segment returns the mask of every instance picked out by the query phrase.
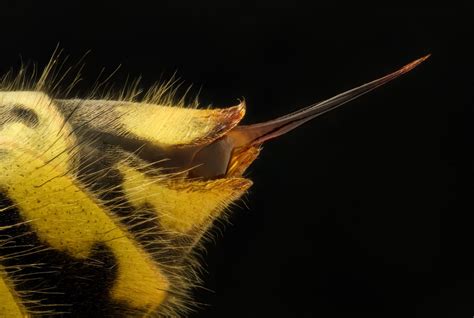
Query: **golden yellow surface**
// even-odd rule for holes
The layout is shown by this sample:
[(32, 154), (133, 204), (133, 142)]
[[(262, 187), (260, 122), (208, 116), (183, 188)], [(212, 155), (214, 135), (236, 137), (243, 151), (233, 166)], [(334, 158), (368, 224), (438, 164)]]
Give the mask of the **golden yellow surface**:
[(119, 120), (123, 127), (126, 131), (146, 140), (163, 145), (173, 145), (194, 144), (214, 139), (234, 127), (241, 120), (245, 113), (245, 106), (243, 103), (234, 107), (223, 109), (195, 109), (154, 105), (148, 104), (131, 103), (125, 105), (117, 106), (116, 110), (120, 113)]
[(3, 274), (0, 271), (0, 297), (1, 295), (0, 302), (0, 317), (6, 317), (13, 318), (22, 317), (26, 317), (24, 308), (20, 303), (16, 296), (12, 294), (10, 289)]
[(198, 228), (219, 215), (229, 204), (240, 197), (251, 185), (251, 181), (243, 178), (235, 178), (221, 179), (206, 181), (167, 181), (162, 178), (152, 178), (125, 164), (120, 164), (119, 169), (124, 176), (123, 187), (127, 199), (133, 204), (138, 207), (146, 203), (151, 204), (157, 212), (160, 223), (163, 228), (167, 230), (182, 233), (186, 233), (194, 228)]

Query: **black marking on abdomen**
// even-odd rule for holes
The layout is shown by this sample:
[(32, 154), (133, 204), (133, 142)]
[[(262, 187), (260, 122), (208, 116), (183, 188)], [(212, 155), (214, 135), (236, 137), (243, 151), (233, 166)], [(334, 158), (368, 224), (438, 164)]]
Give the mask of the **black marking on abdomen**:
[[(145, 204), (139, 207), (133, 206), (127, 199), (122, 186), (123, 182), (123, 176), (116, 167), (117, 162), (125, 156), (125, 152), (121, 149), (115, 151), (116, 155), (109, 155), (112, 150), (110, 145), (105, 145), (98, 141), (92, 142), (81, 141), (79, 167), (77, 176), (81, 183), (87, 186), (92, 193), (96, 193), (101, 201), (111, 211), (120, 218), (120, 222), (125, 225), (128, 230), (142, 246), (158, 263), (163, 264), (176, 265), (181, 262), (183, 252), (185, 249), (183, 244), (170, 244), (171, 241), (178, 242), (175, 236), (172, 236), (162, 230), (158, 217), (160, 212), (150, 205)], [(89, 137), (84, 140), (94, 140), (93, 137)], [(82, 134), (79, 138), (85, 138)], [(101, 174), (96, 172), (101, 170)], [(185, 242), (185, 239), (179, 241)], [(171, 247), (177, 247), (172, 250)]]
[(35, 128), (39, 123), (39, 119), (37, 114), (34, 110), (27, 108), (22, 105), (18, 104), (14, 104), (12, 109), (11, 111), (11, 115), (27, 126), (31, 128)]
[[(63, 252), (58, 251), (51, 248), (41, 241), (29, 225), (24, 223), (19, 210), (13, 206), (13, 202), (4, 194), (0, 192), (0, 209), (4, 209), (0, 215), (0, 262), (15, 285), (17, 292), (24, 295), (25, 305), (31, 312), (48, 310), (66, 313), (73, 317), (125, 317), (128, 309), (125, 305), (110, 300), (109, 294), (117, 275), (117, 262), (113, 253), (106, 245), (98, 243), (94, 246), (89, 259), (76, 259)], [(41, 315), (41, 317), (54, 315), (53, 314)]]

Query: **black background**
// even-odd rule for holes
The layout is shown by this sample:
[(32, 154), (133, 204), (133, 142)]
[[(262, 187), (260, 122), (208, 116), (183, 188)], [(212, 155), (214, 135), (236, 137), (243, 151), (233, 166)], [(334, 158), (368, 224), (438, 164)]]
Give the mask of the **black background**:
[(20, 59), (37, 61), (43, 67), (58, 43), (75, 61), (89, 50), (81, 88), (90, 87), (102, 67), (111, 72), (121, 63), (121, 68), (113, 79), (119, 87), (128, 77), (143, 76), (144, 87), (161, 78), (169, 78), (174, 72), (188, 84), (194, 84), (194, 94), (201, 88), (200, 99), (204, 105), (231, 106), (244, 96), (249, 106), (245, 123), (261, 121), (279, 116), (381, 76), (427, 53), (433, 56), (409, 74), (266, 145), (260, 158), (248, 171), (255, 184), (226, 227), (218, 231), (205, 256), (205, 288), (196, 291), (197, 300), (205, 305), (193, 317), (471, 317), (474, 313), (474, 208), (472, 202), (473, 92), (474, 50), (469, 46), (474, 40), (474, 12), (469, 2), (438, 5), (428, 2), (423, 3), (372, 5), (333, 3), (266, 1), (242, 3), (237, 1), (193, 2), (159, 1), (145, 5), (137, 2), (98, 1), (89, 6), (76, 2), (58, 2), (47, 9), (42, 1), (3, 1), (0, 14), (0, 72), (19, 66)]

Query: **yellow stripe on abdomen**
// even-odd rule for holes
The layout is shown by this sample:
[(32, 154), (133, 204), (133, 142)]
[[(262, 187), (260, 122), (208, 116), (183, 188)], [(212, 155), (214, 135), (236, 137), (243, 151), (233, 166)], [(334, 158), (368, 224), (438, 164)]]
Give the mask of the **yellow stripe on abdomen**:
[(19, 318), (23, 317), (27, 317), (25, 309), (18, 298), (13, 293), (13, 289), (6, 276), (2, 269), (0, 267), (0, 294), (1, 298), (0, 307), (0, 317)]
[(117, 277), (111, 289), (111, 300), (123, 302), (136, 309), (145, 311), (154, 310), (165, 300), (170, 284), (159, 267), (143, 249), (135, 243), (130, 234), (120, 224), (118, 218), (104, 207), (89, 193), (79, 186), (75, 178), (71, 176), (59, 165), (53, 166), (46, 164), (39, 154), (21, 148), (21, 146), (3, 142), (0, 138), (0, 186), (15, 204), (24, 220), (28, 222), (39, 238), (44, 244), (56, 250), (64, 252), (78, 259), (85, 260), (90, 256), (95, 245), (102, 243), (112, 251), (117, 261)]

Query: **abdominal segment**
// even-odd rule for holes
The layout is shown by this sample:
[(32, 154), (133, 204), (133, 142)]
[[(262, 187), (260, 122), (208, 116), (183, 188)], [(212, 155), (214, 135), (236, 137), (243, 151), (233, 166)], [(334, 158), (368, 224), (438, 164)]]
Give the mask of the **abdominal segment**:
[[(171, 174), (118, 143), (108, 143), (101, 138), (103, 130), (94, 134), (86, 124), (72, 120), (70, 115), (45, 94), (33, 92), (0, 93), (0, 109), (3, 113), (0, 132), (0, 316), (10, 317), (67, 315), (80, 316), (88, 314), (115, 317), (167, 316), (185, 312), (193, 306), (187, 290), (197, 283), (196, 266), (192, 251), (221, 212), (250, 186), (250, 182), (240, 178), (206, 181), (184, 179), (178, 174)], [(20, 108), (24, 110), (20, 113), (11, 110)]]

